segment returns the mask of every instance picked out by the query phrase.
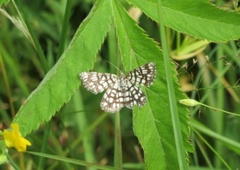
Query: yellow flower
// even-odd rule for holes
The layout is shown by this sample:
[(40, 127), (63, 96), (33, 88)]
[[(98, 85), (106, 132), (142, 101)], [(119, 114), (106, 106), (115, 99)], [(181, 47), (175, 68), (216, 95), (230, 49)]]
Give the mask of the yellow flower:
[(12, 129), (11, 131), (9, 130), (4, 130), (3, 134), (6, 146), (10, 148), (10, 147), (14, 147), (16, 148), (18, 152), (25, 152), (26, 150), (27, 145), (30, 146), (31, 146), (31, 143), (26, 139), (22, 137), (19, 131), (19, 125), (16, 123), (12, 123), (11, 125)]

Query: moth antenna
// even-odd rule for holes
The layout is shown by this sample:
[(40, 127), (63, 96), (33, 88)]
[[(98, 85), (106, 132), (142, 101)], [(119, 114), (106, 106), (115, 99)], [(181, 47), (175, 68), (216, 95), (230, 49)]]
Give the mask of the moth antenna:
[(117, 70), (117, 74), (121, 73), (122, 71), (115, 65), (109, 61), (105, 61), (107, 62)]

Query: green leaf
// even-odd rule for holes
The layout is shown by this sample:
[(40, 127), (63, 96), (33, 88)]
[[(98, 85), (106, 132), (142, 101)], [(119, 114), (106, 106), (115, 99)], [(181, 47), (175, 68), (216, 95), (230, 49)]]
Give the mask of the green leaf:
[(100, 49), (106, 35), (109, 30), (111, 22), (111, 16), (112, 16), (108, 1), (100, 0), (95, 5), (89, 15), (81, 25), (78, 31), (75, 35), (69, 47), (61, 57), (54, 67), (50, 70), (44, 78), (41, 83), (31, 94), (27, 99), (18, 112), (13, 121), (20, 125), (20, 131), (23, 136), (30, 133), (32, 130), (37, 129), (39, 125), (50, 119), (61, 107), (65, 103), (69, 101), (71, 96), (74, 92), (80, 85), (79, 74), (80, 73), (89, 69), (93, 67), (93, 63), (96, 59), (96, 55)]
[[(152, 62), (156, 63), (157, 69), (157, 76), (153, 85), (149, 88), (145, 88), (145, 93), (147, 96), (149, 102), (141, 108), (135, 108), (133, 114), (134, 131), (139, 140), (144, 151), (145, 163), (147, 169), (179, 169), (179, 168), (173, 130), (172, 121), (169, 109), (169, 101), (166, 82), (163, 60), (163, 56), (162, 52), (154, 41), (146, 36), (145, 34), (127, 14), (120, 4), (114, 1), (113, 8), (114, 19), (121, 55), (123, 58), (123, 63), (126, 71), (129, 71), (148, 62)], [(189, 136), (188, 120), (189, 122), (188, 112), (186, 108), (180, 105), (178, 106), (181, 122), (181, 128), (185, 146), (184, 151), (189, 150), (186, 148), (192, 148), (188, 142)], [(176, 73), (174, 70), (174, 65), (172, 65), (173, 70), (172, 70), (175, 83), (175, 87), (176, 95), (178, 100), (186, 97), (180, 90), (179, 86), (177, 83)]]
[[(231, 40), (235, 40), (240, 38), (240, 16), (238, 13), (225, 11), (214, 6), (209, 3), (209, 1), (203, 0), (180, 0), (162, 0), (163, 7), (165, 20), (164, 21), (167, 26), (177, 31), (191, 35), (200, 39), (204, 39), (215, 42), (223, 42)], [(155, 0), (148, 1), (144, 0), (128, 0), (128, 1), (141, 9), (146, 15), (150, 17), (156, 21), (158, 21), (157, 10), (157, 1)]]

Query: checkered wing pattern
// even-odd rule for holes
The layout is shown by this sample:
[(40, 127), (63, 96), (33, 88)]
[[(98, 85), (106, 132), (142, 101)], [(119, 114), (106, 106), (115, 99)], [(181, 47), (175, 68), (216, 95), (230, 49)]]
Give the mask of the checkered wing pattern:
[[(109, 88), (104, 95), (100, 104), (101, 108), (107, 112), (111, 112), (112, 113), (120, 111), (122, 107), (126, 106), (127, 107), (131, 109), (133, 109), (134, 105), (138, 105), (136, 106), (141, 107), (146, 103), (146, 97), (144, 93), (137, 87), (132, 85), (130, 81), (126, 79), (124, 81), (122, 77), (117, 80), (119, 81), (115, 83), (113, 87)], [(126, 82), (125, 83), (121, 85), (122, 82)]]
[(145, 95), (139, 87), (135, 86), (129, 82), (126, 86), (126, 90), (124, 95), (125, 99), (124, 101), (124, 105), (130, 109), (133, 109), (134, 105), (136, 105), (140, 108), (141, 107), (145, 104), (147, 100), (146, 101), (146, 97)]
[(115, 83), (118, 78), (116, 75), (107, 73), (88, 72), (87, 72), (84, 72), (80, 74), (80, 79), (82, 80), (83, 84), (87, 89), (95, 94), (102, 92), (110, 87)]
[(119, 78), (115, 74), (104, 73), (88, 72), (84, 72), (79, 76), (83, 82), (84, 86), (90, 91), (96, 94), (101, 92), (107, 90), (102, 99), (100, 106), (104, 111), (113, 113), (119, 111), (125, 106), (131, 109), (136, 105), (139, 107), (141, 107), (145, 104), (147, 100), (145, 95), (142, 91), (137, 85), (150, 86), (153, 82), (155, 78), (156, 74), (156, 67), (154, 63), (150, 62), (150, 63), (144, 65), (130, 72), (126, 76), (122, 74)]
[(149, 87), (153, 82), (156, 76), (156, 68), (155, 63), (151, 62), (150, 62), (136, 69), (135, 69), (128, 74), (127, 77), (132, 84), (135, 85), (143, 85)]
[(124, 90), (120, 85), (119, 87), (120, 79), (118, 79), (116, 83), (112, 87), (108, 89), (104, 95), (100, 104), (101, 107), (104, 111), (113, 113), (116, 112), (120, 111), (121, 108), (124, 107), (124, 101), (125, 97)]

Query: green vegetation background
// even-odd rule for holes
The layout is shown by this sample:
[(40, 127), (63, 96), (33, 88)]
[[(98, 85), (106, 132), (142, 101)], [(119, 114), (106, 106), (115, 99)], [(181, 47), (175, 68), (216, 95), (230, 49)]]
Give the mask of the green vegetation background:
[[(239, 124), (239, 118), (223, 114), (218, 111), (197, 107), (188, 111), (186, 107), (178, 103), (175, 107), (176, 113), (171, 112), (172, 108), (171, 103), (187, 97), (182, 90), (190, 97), (216, 108), (239, 113), (238, 81), (239, 77), (239, 48), (237, 40), (240, 36), (240, 19), (237, 4), (219, 2), (217, 7), (205, 0), (189, 1), (162, 1), (162, 7), (158, 7), (158, 1), (128, 0), (129, 4), (125, 1), (110, 0), (88, 1), (34, 1), (28, 2), (15, 0), (1, 7), (0, 12), (1, 28), (0, 37), (1, 88), (1, 125), (4, 129), (13, 122), (19, 123), (21, 133), (32, 142), (32, 146), (28, 148), (29, 152), (22, 155), (11, 149), (7, 152), (2, 148), (2, 154), (8, 155), (8, 162), (0, 166), (6, 167), (10, 164), (17, 169), (23, 169), (27, 166), (31, 169), (83, 169), (87, 166), (92, 169), (183, 169), (188, 161), (191, 169), (197, 168), (214, 169), (239, 169), (239, 153), (240, 149), (238, 128)], [(148, 103), (141, 109), (135, 108), (132, 114), (129, 109), (123, 109), (120, 114), (111, 114), (103, 113), (99, 107), (102, 94), (94, 95), (80, 87), (79, 73), (90, 70), (115, 73), (119, 71), (108, 62), (127, 72), (148, 62), (156, 62), (157, 70), (157, 77), (152, 88), (143, 88), (148, 98)], [(137, 26), (127, 13), (131, 6), (130, 3), (143, 10)], [(169, 88), (166, 76), (167, 70), (172, 73), (176, 101), (169, 95)], [(164, 64), (163, 51), (166, 55), (166, 48), (161, 49), (165, 44), (168, 48), (170, 55), (177, 63), (171, 63), (170, 69)], [(159, 27), (154, 21), (158, 22), (160, 8), (164, 17), (162, 21), (167, 27), (166, 32), (159, 37)], [(138, 10), (134, 9), (132, 14), (139, 14)], [(167, 38), (167, 43), (163, 41), (163, 37)], [(179, 119), (173, 120), (174, 115)], [(221, 7), (226, 7), (224, 11)]]

